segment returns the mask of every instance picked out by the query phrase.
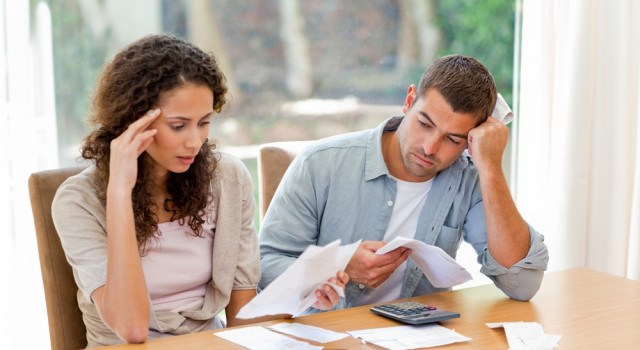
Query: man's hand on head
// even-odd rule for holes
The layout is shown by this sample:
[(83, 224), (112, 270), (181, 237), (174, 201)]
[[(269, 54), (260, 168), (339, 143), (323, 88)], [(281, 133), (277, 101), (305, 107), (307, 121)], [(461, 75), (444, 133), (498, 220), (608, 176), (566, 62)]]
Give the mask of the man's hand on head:
[(502, 157), (507, 144), (509, 131), (508, 127), (504, 125), (499, 121), (492, 117), (488, 117), (486, 121), (478, 126), (470, 130), (467, 137), (469, 154), (471, 155), (474, 163), (479, 172), (487, 170), (489, 171), (500, 170), (501, 172)]

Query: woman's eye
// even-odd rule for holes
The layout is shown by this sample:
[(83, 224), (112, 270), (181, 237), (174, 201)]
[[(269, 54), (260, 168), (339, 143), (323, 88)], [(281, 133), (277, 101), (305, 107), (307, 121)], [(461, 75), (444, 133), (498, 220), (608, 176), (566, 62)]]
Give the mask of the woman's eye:
[(210, 121), (202, 121), (198, 124), (201, 126), (209, 125), (210, 123)]
[(171, 125), (171, 128), (174, 130), (179, 130), (183, 128), (184, 126), (184, 124), (181, 124), (177, 125)]

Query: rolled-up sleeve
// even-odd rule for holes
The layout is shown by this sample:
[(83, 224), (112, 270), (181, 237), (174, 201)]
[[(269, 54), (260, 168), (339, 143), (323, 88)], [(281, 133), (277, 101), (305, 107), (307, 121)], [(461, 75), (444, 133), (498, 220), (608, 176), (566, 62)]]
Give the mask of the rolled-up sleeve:
[(530, 237), (530, 246), (527, 256), (509, 268), (504, 267), (492, 257), (487, 247), (487, 239), (485, 214), (481, 199), (476, 200), (467, 214), (465, 225), (465, 240), (472, 245), (478, 256), (477, 260), (481, 267), (481, 272), (493, 281), (496, 286), (512, 299), (524, 301), (530, 300), (536, 293), (540, 287), (549, 259), (548, 251), (544, 241), (544, 236), (535, 230), (532, 226), (528, 225)]
[(547, 247), (544, 243), (544, 236), (535, 231), (529, 224), (530, 240), (530, 248), (526, 257), (507, 269), (496, 261), (491, 255), (486, 247), (483, 255), (479, 256), (479, 261), (482, 265), (481, 272), (490, 278), (495, 284), (499, 288), (507, 295), (513, 299), (524, 301), (530, 300), (536, 293), (540, 287), (549, 259)]

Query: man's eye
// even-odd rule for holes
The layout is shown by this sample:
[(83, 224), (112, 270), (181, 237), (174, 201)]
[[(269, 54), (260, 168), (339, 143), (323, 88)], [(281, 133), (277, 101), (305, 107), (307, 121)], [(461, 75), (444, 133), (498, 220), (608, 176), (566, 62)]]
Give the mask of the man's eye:
[(456, 145), (459, 145), (461, 142), (456, 139), (452, 138), (449, 138), (450, 142), (451, 142)]

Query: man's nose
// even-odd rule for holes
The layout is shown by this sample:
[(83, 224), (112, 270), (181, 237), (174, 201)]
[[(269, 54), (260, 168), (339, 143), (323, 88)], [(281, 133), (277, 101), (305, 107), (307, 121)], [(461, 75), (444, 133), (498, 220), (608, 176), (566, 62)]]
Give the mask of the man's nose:
[(429, 136), (424, 139), (421, 145), (422, 145), (423, 150), (426, 155), (435, 155), (438, 151), (440, 146), (441, 140), (438, 138), (434, 136)]

